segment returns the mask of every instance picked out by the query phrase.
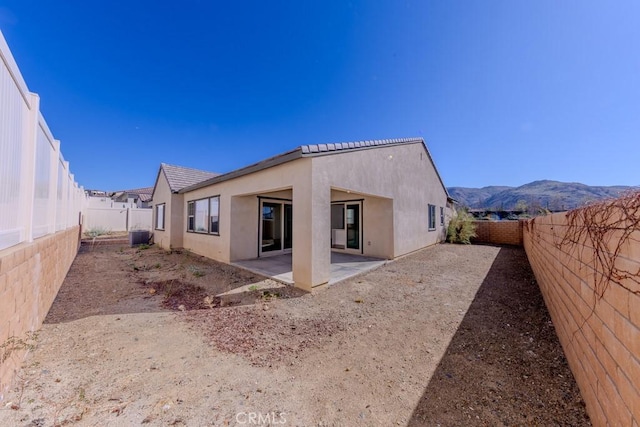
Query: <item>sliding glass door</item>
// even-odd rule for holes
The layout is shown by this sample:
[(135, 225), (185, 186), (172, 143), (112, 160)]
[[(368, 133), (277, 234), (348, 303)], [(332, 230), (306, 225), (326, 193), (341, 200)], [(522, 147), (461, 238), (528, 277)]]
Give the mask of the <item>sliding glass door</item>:
[(261, 213), (259, 236), (259, 256), (289, 252), (292, 247), (292, 207), (291, 202), (260, 201), (260, 215)]
[(331, 245), (333, 249), (349, 250), (361, 252), (362, 239), (361, 202), (357, 202), (340, 202), (332, 203), (331, 210)]

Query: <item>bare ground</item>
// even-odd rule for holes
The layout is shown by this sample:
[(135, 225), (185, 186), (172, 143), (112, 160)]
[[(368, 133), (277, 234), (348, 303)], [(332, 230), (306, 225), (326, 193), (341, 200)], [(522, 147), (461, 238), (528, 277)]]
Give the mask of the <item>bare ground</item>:
[(438, 245), (401, 259), (359, 277), (308, 294), (232, 267), (189, 254), (124, 248), (100, 247), (80, 252), (40, 332), (37, 345), (26, 360), (15, 388), (0, 411), (0, 425), (47, 426), (58, 424), (97, 426), (156, 425), (247, 425), (252, 420), (273, 425), (589, 425), (584, 407), (522, 249), (485, 246)]

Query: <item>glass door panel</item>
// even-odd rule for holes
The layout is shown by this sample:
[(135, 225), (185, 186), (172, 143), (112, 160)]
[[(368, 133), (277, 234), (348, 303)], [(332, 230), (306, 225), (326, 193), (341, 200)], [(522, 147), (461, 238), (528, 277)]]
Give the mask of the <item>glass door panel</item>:
[(276, 251), (282, 249), (281, 205), (282, 204), (264, 202), (262, 208), (262, 224), (261, 251), (264, 252)]
[(292, 249), (292, 233), (293, 235), (292, 226), (292, 204), (284, 204), (284, 249)]
[(345, 204), (331, 204), (331, 244), (332, 248), (345, 249), (346, 245), (345, 216)]
[(346, 215), (347, 237), (347, 249), (360, 249), (360, 204), (349, 204), (346, 208)]

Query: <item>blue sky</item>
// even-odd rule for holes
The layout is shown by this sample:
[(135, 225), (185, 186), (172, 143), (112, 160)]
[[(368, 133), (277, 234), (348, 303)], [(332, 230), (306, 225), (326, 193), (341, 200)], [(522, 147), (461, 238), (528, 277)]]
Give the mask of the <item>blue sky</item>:
[(81, 186), (109, 190), (153, 185), (160, 161), (223, 173), (305, 144), (418, 136), (424, 137), (446, 186), (520, 185), (543, 178), (596, 185), (640, 185), (640, 1), (477, 0), (473, 1), (247, 1), (231, 2), (196, 0), (172, 1), (0, 0), (0, 27), (31, 91), (40, 94), (43, 114)]

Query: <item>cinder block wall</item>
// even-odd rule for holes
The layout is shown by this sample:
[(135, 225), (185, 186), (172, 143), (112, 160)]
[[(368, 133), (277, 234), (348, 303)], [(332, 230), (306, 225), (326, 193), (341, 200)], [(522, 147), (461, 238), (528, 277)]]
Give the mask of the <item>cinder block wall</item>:
[(20, 366), (27, 352), (21, 344), (27, 337), (27, 333), (39, 329), (77, 253), (79, 245), (79, 225), (38, 239), (31, 243), (23, 243), (0, 251), (0, 402), (10, 386), (16, 371)]
[[(595, 284), (603, 271), (594, 271), (594, 246), (587, 238), (575, 245), (561, 243), (569, 225), (566, 212), (529, 220), (524, 228), (524, 247), (572, 371), (585, 401), (592, 423), (597, 426), (613, 425), (628, 426), (640, 426), (640, 294), (640, 286), (636, 283), (640, 269), (640, 231), (636, 230), (623, 245), (614, 265), (623, 270), (632, 272), (631, 277), (621, 279), (624, 287), (612, 282), (604, 282), (602, 287)], [(610, 252), (620, 240), (620, 229), (613, 232), (608, 245)]]
[(522, 233), (524, 221), (474, 221), (476, 228), (476, 237), (472, 239), (472, 243), (478, 243), (501, 244), (522, 246)]

